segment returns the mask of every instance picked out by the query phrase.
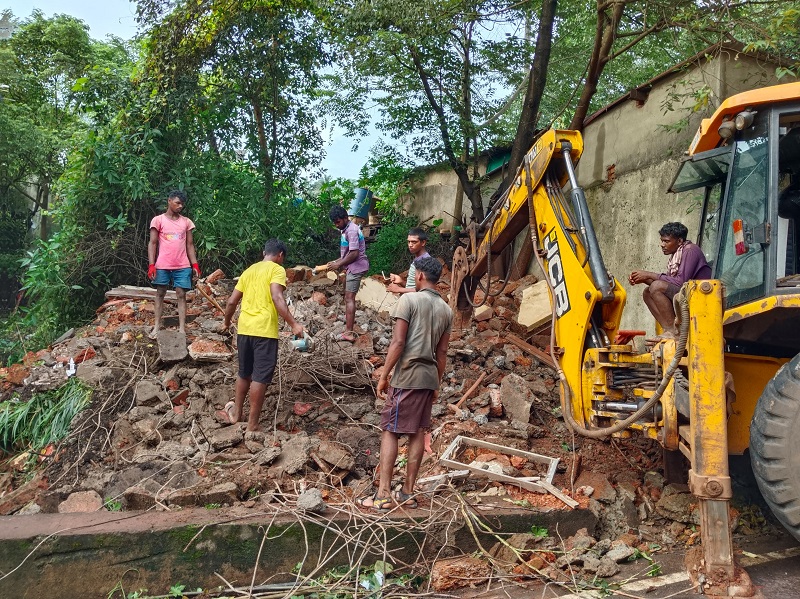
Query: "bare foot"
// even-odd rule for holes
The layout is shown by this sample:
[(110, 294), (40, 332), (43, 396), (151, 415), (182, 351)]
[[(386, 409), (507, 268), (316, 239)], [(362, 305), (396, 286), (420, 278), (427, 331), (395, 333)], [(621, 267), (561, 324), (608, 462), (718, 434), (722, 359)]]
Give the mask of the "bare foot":
[(158, 327), (154, 327), (147, 336), (152, 340), (157, 340), (158, 336)]

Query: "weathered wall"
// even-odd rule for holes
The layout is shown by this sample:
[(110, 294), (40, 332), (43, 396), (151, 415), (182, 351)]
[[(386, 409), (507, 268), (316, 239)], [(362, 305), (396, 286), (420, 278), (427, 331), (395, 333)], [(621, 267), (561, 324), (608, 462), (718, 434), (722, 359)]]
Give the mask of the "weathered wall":
[[(439, 168), (432, 168), (417, 182), (413, 186), (413, 195), (405, 199), (405, 204), (409, 211), (423, 219), (430, 217), (443, 220), (440, 230), (451, 230), (454, 224), (452, 217), (455, 211), (456, 196), (458, 188), (458, 180), (454, 172), (449, 167), (443, 166)], [(500, 183), (500, 176), (493, 176), (481, 186), (483, 205), (485, 211), (489, 199)], [(467, 223), (472, 213), (471, 205), (467, 196), (462, 193), (462, 213)], [(484, 174), (487, 162), (485, 157), (479, 161), (479, 173)]]
[[(627, 283), (627, 275), (635, 268), (660, 272), (665, 269), (667, 258), (660, 252), (658, 230), (665, 222), (682, 221), (689, 229), (690, 239), (695, 240), (699, 229), (700, 212), (694, 207), (680, 203), (682, 198), (666, 192), (677, 170), (681, 157), (688, 148), (702, 117), (708, 116), (728, 96), (758, 87), (777, 84), (774, 74), (775, 64), (761, 62), (750, 56), (723, 51), (719, 57), (665, 77), (656, 82), (645, 103), (629, 100), (617, 103), (588, 123), (584, 131), (584, 152), (577, 170), (579, 182), (584, 188), (607, 267), (625, 287), (629, 297), (622, 324), (625, 329), (644, 329), (651, 333), (655, 330), (655, 322), (641, 299), (642, 286), (633, 287)], [(692, 91), (707, 85), (712, 91), (709, 106), (704, 112), (691, 112), (695, 101)], [(613, 165), (615, 181), (609, 181), (609, 168)], [(688, 124), (678, 127), (688, 114)]]

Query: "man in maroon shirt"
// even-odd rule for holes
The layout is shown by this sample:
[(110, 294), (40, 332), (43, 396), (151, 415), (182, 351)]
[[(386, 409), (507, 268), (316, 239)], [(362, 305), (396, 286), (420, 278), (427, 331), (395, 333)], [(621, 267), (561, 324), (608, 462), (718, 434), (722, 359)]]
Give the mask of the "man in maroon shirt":
[(692, 279), (710, 279), (711, 269), (702, 251), (698, 246), (687, 239), (688, 228), (680, 222), (672, 222), (664, 225), (659, 231), (662, 253), (670, 256), (666, 274), (640, 270), (633, 271), (629, 277), (629, 282), (633, 285), (642, 283), (647, 285), (643, 293), (645, 303), (664, 331), (664, 336), (677, 337), (678, 332), (675, 323), (675, 313), (672, 300), (683, 284)]

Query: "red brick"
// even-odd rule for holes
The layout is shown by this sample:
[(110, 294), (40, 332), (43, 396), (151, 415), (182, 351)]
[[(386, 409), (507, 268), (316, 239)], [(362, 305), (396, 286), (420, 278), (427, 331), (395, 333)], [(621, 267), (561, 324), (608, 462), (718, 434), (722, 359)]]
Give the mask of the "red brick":
[(6, 381), (16, 386), (22, 385), (25, 378), (29, 377), (30, 370), (21, 364), (17, 363), (18, 364), (12, 364), (7, 370)]
[(327, 306), (327, 298), (323, 292), (318, 291), (314, 291), (311, 296), (311, 300), (317, 303), (322, 306)]
[(220, 280), (226, 277), (225, 273), (221, 269), (217, 269), (209, 275), (205, 279), (208, 284), (213, 284)]
[(79, 351), (73, 355), (73, 359), (76, 365), (80, 363), (95, 357), (97, 352), (91, 347), (84, 349)]

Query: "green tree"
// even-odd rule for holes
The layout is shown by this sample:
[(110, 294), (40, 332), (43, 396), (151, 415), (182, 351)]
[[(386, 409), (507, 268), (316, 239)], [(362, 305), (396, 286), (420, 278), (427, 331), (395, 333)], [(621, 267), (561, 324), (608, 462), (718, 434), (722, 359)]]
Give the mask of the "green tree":
[(203, 142), (214, 152), (229, 152), (254, 165), (263, 179), (264, 200), (268, 203), (275, 188), (293, 180), (320, 160), (322, 144), (313, 106), (316, 95), (318, 72), (326, 60), (320, 28), (315, 22), (314, 3), (306, 0), (236, 0), (232, 1), (206, 0), (176, 4), (162, 0), (138, 0), (138, 14), (149, 38), (147, 45), (146, 72), (153, 86), (153, 94), (160, 99), (161, 118), (170, 122), (192, 120), (183, 130), (191, 135), (177, 143)]
[(352, 133), (363, 131), (364, 120), (358, 116), (369, 103), (376, 102), (380, 111), (379, 127), (397, 138), (408, 138), (411, 152), (418, 158), (430, 162), (446, 161), (456, 174), (476, 218), (483, 219), (483, 207), (477, 167), (481, 149), (510, 138), (508, 131), (497, 131), (504, 122), (497, 118), (508, 96), (508, 90), (521, 86), (525, 75), (519, 68), (518, 57), (531, 55), (531, 46), (523, 31), (530, 16), (528, 4), (498, 0), (352, 0), (331, 3), (330, 29), (340, 51), (339, 72), (329, 78), (330, 86), (340, 92), (331, 103), (331, 109), (340, 123)]

